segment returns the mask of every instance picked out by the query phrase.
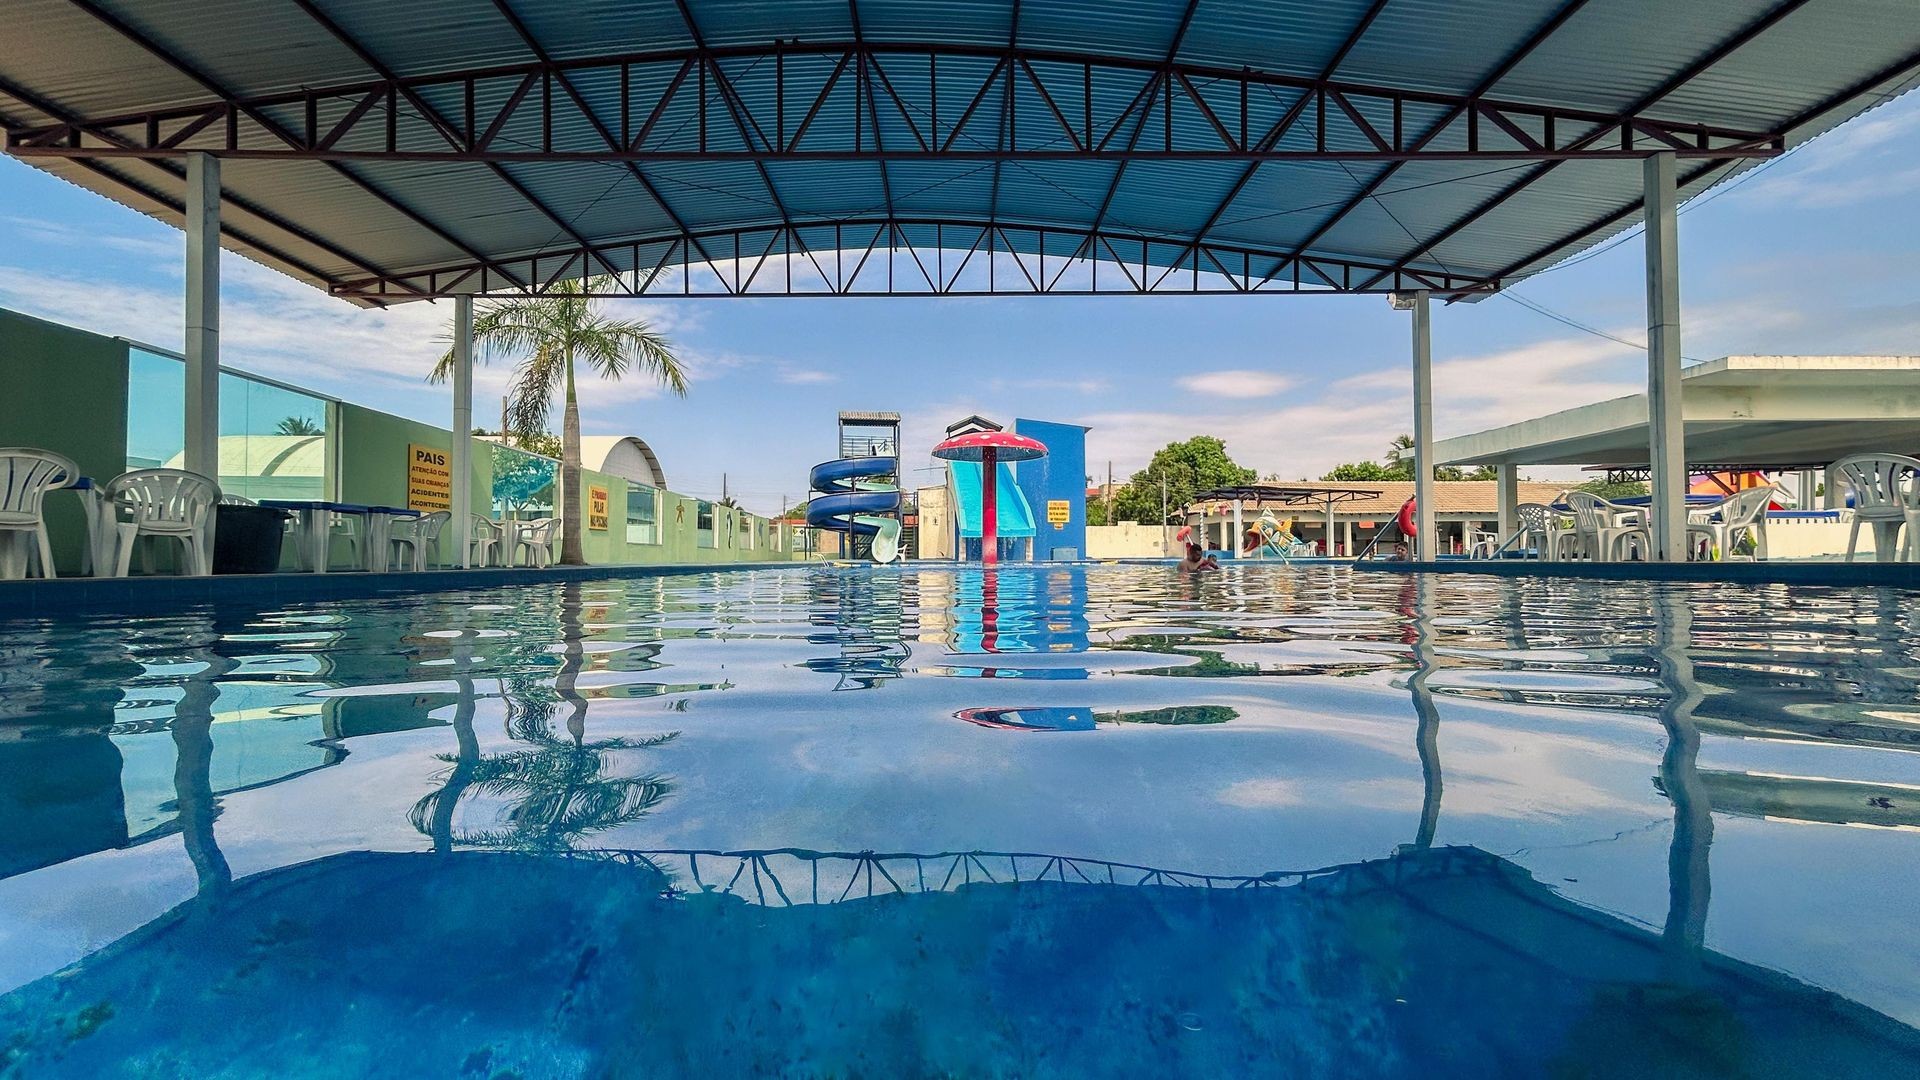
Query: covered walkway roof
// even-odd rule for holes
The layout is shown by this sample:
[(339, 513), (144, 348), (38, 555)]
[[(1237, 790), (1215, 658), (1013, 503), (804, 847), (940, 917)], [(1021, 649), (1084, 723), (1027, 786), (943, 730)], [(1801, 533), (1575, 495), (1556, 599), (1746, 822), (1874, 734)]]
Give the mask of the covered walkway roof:
[[(1920, 451), (1920, 356), (1731, 356), (1689, 367), (1683, 371), (1681, 400), (1688, 462), (1703, 465), (1788, 468), (1823, 466), (1855, 452), (1886, 451), (1909, 454)], [(1591, 404), (1502, 427), (1436, 442), (1434, 458), (1439, 464), (1646, 466), (1649, 459), (1649, 398), (1639, 394)]]
[(539, 0), (8, 0), (0, 102), (8, 153), (170, 223), (183, 220), (186, 153), (222, 157), (222, 243), (295, 277), (362, 303), (540, 290), (582, 276), (609, 276), (624, 293), (743, 294), (1431, 291), (1464, 296), (1531, 274), (1640, 220), (1644, 193), (1637, 157), (1676, 152), (1683, 198), (1905, 90), (1920, 69), (1920, 25), (1910, 0), (987, 0), (784, 0), (780, 3)]

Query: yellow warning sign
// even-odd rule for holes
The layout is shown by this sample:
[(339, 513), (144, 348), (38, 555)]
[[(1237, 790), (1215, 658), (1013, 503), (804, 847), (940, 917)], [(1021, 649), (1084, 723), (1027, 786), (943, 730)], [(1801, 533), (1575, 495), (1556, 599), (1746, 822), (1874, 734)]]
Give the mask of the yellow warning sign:
[(1066, 500), (1049, 500), (1047, 506), (1047, 521), (1057, 528), (1062, 526), (1070, 521), (1070, 502)]
[(606, 487), (594, 485), (588, 487), (588, 526), (590, 530), (604, 531), (608, 529), (609, 511), (609, 493)]
[(451, 509), (451, 481), (450, 452), (444, 449), (418, 444), (408, 444), (408, 459), (407, 509), (429, 512)]

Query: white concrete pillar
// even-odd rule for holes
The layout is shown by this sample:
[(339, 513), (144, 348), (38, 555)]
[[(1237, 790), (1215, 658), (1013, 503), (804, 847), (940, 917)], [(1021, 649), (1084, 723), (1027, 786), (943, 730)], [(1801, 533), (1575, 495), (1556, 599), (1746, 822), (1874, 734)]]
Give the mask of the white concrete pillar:
[(1354, 525), (1352, 520), (1348, 520), (1343, 523), (1342, 550), (1347, 557), (1354, 557), (1357, 553), (1354, 543)]
[(1234, 558), (1239, 558), (1242, 553), (1242, 539), (1244, 535), (1243, 514), (1243, 500), (1236, 498), (1232, 504), (1232, 515), (1233, 543), (1225, 549), (1231, 551)]
[(1436, 538), (1436, 503), (1433, 487), (1433, 420), (1432, 367), (1429, 293), (1425, 290), (1413, 292), (1412, 313), (1412, 340), (1414, 419), (1414, 475), (1417, 535), (1414, 546), (1415, 558), (1432, 561), (1438, 554)]
[(218, 482), (219, 388), (219, 267), (220, 161), (207, 153), (188, 154), (185, 200), (186, 260), (185, 275), (185, 366), (184, 467)]
[(1502, 543), (1518, 529), (1517, 507), (1518, 503), (1518, 465), (1502, 464), (1496, 467), (1497, 499), (1497, 512), (1498, 518), (1496, 531)]
[(1335, 541), (1335, 503), (1329, 495), (1325, 500), (1325, 524), (1323, 548), (1322, 554), (1330, 557), (1334, 555)]
[(1683, 422), (1677, 226), (1676, 157), (1671, 151), (1651, 154), (1644, 163), (1645, 234), (1649, 373), (1652, 558), (1665, 561), (1686, 560), (1685, 499), (1687, 480)]
[(455, 557), (452, 562), (462, 568), (470, 567), (472, 513), (471, 482), (473, 441), (472, 436), (472, 298), (466, 294), (454, 298), (453, 353), (454, 357), (451, 465), (451, 528), (448, 532), (455, 546)]

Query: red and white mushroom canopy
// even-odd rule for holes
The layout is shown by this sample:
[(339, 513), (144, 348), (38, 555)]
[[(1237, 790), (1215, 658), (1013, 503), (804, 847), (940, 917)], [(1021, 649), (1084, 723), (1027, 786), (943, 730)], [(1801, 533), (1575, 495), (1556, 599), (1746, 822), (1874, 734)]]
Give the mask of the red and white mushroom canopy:
[(992, 449), (997, 461), (1005, 462), (1027, 460), (1043, 457), (1048, 453), (1045, 445), (1031, 438), (1004, 431), (979, 431), (956, 436), (936, 445), (931, 452), (934, 457), (949, 460), (983, 462), (987, 450)]

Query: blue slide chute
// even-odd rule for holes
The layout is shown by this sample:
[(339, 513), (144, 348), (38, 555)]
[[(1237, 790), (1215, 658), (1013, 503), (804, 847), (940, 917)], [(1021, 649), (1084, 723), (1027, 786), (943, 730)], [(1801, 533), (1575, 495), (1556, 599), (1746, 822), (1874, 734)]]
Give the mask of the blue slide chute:
[(872, 555), (876, 562), (893, 562), (898, 556), (901, 523), (895, 515), (901, 504), (901, 494), (894, 483), (874, 478), (894, 476), (897, 460), (888, 456), (838, 458), (815, 466), (809, 475), (810, 488), (820, 493), (809, 502), (806, 519), (809, 526), (856, 535), (873, 536)]
[[(1020, 538), (1036, 536), (1037, 529), (1032, 509), (1018, 483), (1012, 465), (999, 463), (996, 490), (997, 535), (1002, 538)], [(964, 539), (976, 539), (982, 536), (983, 523), (982, 466), (977, 462), (953, 461), (948, 464), (956, 497), (958, 533)]]

